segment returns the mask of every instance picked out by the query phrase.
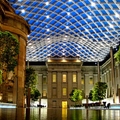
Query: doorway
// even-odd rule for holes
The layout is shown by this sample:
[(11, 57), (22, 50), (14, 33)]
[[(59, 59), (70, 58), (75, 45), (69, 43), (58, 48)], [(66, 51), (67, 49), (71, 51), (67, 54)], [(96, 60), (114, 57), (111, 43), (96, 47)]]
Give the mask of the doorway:
[(62, 108), (67, 108), (67, 101), (62, 101)]

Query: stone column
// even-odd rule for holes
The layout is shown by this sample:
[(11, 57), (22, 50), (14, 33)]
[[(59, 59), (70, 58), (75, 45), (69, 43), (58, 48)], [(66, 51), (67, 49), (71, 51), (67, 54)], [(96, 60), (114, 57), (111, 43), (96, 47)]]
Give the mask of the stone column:
[(62, 96), (62, 75), (61, 71), (58, 71), (57, 74), (57, 95), (58, 93), (57, 97), (59, 100)]
[(70, 106), (71, 106), (72, 103), (70, 99), (69, 98), (70, 96), (69, 95), (73, 89), (73, 71), (69, 70), (71, 71), (68, 71), (67, 77), (68, 75), (67, 79), (68, 77), (67, 81), (68, 79), (67, 84), (67, 99), (68, 97), (67, 103), (68, 101), (67, 105)]
[(52, 84), (52, 78), (51, 80), (52, 76), (52, 72), (50, 71), (48, 71), (48, 83), (47, 86), (48, 84), (47, 88), (48, 88), (47, 94), (48, 92), (47, 97), (49, 98), (53, 97), (51, 95), (52, 90), (51, 92), (52, 88), (51, 84), (52, 86), (51, 82)]
[(42, 74), (38, 74), (38, 82), (37, 87), (38, 89), (41, 94), (41, 96), (39, 98), (39, 104), (41, 104), (41, 99), (43, 95), (43, 85), (42, 78)]
[(16, 15), (13, 9), (10, 5), (6, 0), (1, 0), (0, 3), (0, 7), (1, 5), (0, 9), (1, 13), (0, 11), (0, 30), (3, 31), (8, 31), (12, 33), (18, 40), (19, 42), (19, 46), (20, 46), (19, 48), (18, 63), (17, 67), (15, 69), (15, 73), (17, 76), (17, 82), (14, 82), (17, 84), (13, 84), (17, 86), (17, 88), (15, 87), (13, 87), (13, 103), (16, 103), (17, 105), (17, 107), (24, 107), (25, 98), (24, 95), (24, 88), (25, 74), (25, 70), (26, 64), (25, 66), (26, 58), (26, 50), (27, 40), (27, 36), (29, 33), (30, 32), (28, 23), (20, 16)]
[(113, 93), (113, 103), (117, 102), (116, 101), (116, 85), (115, 76), (114, 63), (113, 50), (112, 46), (110, 49), (111, 63), (111, 77), (112, 81)]
[(61, 101), (62, 95), (62, 71), (57, 71), (57, 88), (56, 89), (57, 95), (56, 99), (57, 97), (57, 106), (61, 108), (62, 108), (62, 99)]
[(78, 89), (81, 89), (82, 88), (81, 83), (81, 71), (77, 71), (77, 79), (78, 85)]
[(52, 88), (52, 72), (50, 71), (48, 71), (48, 76), (47, 89), (47, 93), (48, 103), (48, 107), (50, 107), (52, 106), (51, 103), (52, 105), (51, 100), (52, 94), (51, 96)]
[(70, 96), (69, 95), (73, 89), (73, 75), (72, 77), (73, 73), (72, 71), (68, 71), (68, 79), (67, 84), (68, 82), (67, 89), (68, 87), (67, 93), (68, 91), (68, 97), (67, 95), (68, 99)]
[(85, 74), (85, 96), (90, 94), (88, 93), (90, 92), (89, 89), (89, 74)]
[(27, 68), (29, 68), (29, 61), (27, 61)]
[(98, 69), (98, 82), (100, 82), (100, 67), (99, 62), (97, 63)]

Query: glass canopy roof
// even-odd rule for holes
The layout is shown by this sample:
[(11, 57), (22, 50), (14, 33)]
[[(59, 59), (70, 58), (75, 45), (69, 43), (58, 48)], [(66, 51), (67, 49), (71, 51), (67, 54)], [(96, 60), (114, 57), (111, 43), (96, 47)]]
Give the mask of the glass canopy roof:
[(31, 32), (28, 36), (28, 41), (26, 57), (27, 61), (46, 61), (47, 57), (72, 57), (70, 58), (78, 57), (85, 62), (92, 62), (103, 61), (109, 53), (111, 47), (115, 48), (119, 45), (120, 41), (120, 0), (8, 0), (9, 2), (15, 10), (16, 14), (21, 16), (28, 22), (30, 26)]

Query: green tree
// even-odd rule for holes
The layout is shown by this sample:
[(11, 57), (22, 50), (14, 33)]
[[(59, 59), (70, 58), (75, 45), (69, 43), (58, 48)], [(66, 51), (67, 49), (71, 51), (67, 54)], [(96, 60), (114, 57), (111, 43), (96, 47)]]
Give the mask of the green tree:
[(81, 90), (77, 89), (73, 89), (70, 94), (70, 99), (73, 103), (74, 101), (76, 105), (76, 102), (78, 102), (82, 100), (83, 99), (82, 92)]
[(25, 84), (25, 88), (35, 88), (36, 86), (37, 80), (37, 76), (34, 69), (30, 67), (31, 68), (26, 68), (26, 75)]
[(41, 97), (41, 95), (38, 89), (37, 88), (33, 88), (35, 89), (32, 89), (31, 93), (31, 97), (33, 101), (39, 100), (38, 99), (40, 95)]
[(93, 90), (90, 90), (89, 97), (87, 98), (91, 100), (92, 101), (93, 101), (92, 98), (93, 98), (92, 93), (93, 95)]
[[(14, 69), (17, 65), (17, 57), (16, 57), (19, 53), (19, 42), (10, 32), (6, 31), (4, 32), (0, 31), (0, 69), (4, 75), (3, 77), (2, 75), (2, 80), (5, 81), (7, 80), (8, 76), (7, 76), (10, 71), (13, 71), (14, 73)], [(6, 77), (5, 75), (4, 73), (6, 73)]]
[(4, 32), (0, 31), (0, 69), (1, 69), (5, 71), (9, 71), (7, 72), (12, 71), (14, 71), (14, 69), (17, 65), (17, 57), (16, 57), (19, 53), (19, 43), (18, 41), (10, 32), (6, 31)]
[(25, 83), (26, 95), (27, 93), (27, 88), (31, 88), (31, 97), (33, 101), (34, 99), (34, 101), (38, 99), (38, 98), (41, 94), (40, 93), (36, 87), (37, 81), (37, 76), (34, 69), (30, 67), (28, 68), (26, 68), (26, 76)]
[(108, 86), (107, 85), (105, 82), (97, 82), (94, 86), (92, 90), (90, 91), (89, 95), (89, 99), (93, 101), (100, 101), (104, 99), (106, 95), (106, 90)]
[[(19, 53), (19, 42), (17, 38), (15, 38), (13, 34), (7, 31), (0, 31), (0, 83), (2, 87), (2, 89), (1, 89), (3, 94), (2, 97), (3, 102), (7, 102), (8, 101), (7, 97), (8, 89), (11, 89), (12, 88), (11, 83), (11, 82), (13, 83), (15, 79), (14, 78), (18, 77), (14, 74), (14, 70), (18, 63), (17, 64), (18, 59), (17, 56)], [(11, 77), (10, 79), (9, 77), (10, 73), (11, 74), (10, 78)]]
[(116, 59), (116, 64), (119, 64), (120, 62), (120, 47), (119, 45), (119, 49), (114, 55), (115, 61)]

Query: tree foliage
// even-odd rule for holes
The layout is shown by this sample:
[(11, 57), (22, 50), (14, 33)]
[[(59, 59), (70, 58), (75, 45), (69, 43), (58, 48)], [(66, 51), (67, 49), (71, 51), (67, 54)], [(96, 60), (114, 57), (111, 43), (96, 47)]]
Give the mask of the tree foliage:
[(70, 94), (70, 100), (73, 102), (78, 102), (83, 99), (82, 92), (81, 90), (77, 89), (73, 89)]
[(31, 68), (26, 68), (26, 75), (25, 84), (25, 88), (35, 88), (36, 86), (37, 80), (37, 76), (34, 69), (30, 67)]
[(31, 93), (31, 97), (33, 101), (39, 100), (38, 99), (40, 95), (41, 97), (41, 95), (38, 89), (37, 88), (33, 88), (35, 89), (32, 89)]
[[(9, 73), (11, 72), (14, 73), (14, 70), (18, 63), (17, 61), (18, 61), (17, 55), (19, 54), (19, 42), (17, 38), (16, 37), (15, 38), (13, 34), (7, 31), (0, 31), (0, 83), (3, 87), (5, 83), (7, 86), (6, 90), (9, 88), (7, 87), (11, 88), (11, 84), (10, 86), (11, 81), (13, 81), (16, 79), (13, 79), (17, 77), (15, 76), (17, 75), (13, 74), (10, 79), (9, 77)], [(7, 79), (9, 78), (9, 80)]]
[(92, 98), (93, 98), (92, 93), (93, 95), (93, 90), (90, 90), (89, 97), (88, 98), (93, 101)]
[(6, 31), (4, 32), (0, 31), (0, 69), (4, 69), (4, 70), (9, 72), (10, 71), (14, 71), (14, 69), (17, 65), (17, 57), (16, 57), (19, 53), (19, 42), (10, 32)]
[(116, 58), (116, 64), (119, 64), (120, 62), (120, 47), (119, 45), (119, 49), (114, 55), (115, 60)]
[[(37, 76), (34, 69), (30, 67), (28, 68), (26, 68), (26, 73), (25, 86), (26, 90), (28, 89), (26, 88), (31, 88), (31, 96), (32, 100), (35, 100), (33, 101), (37, 100), (40, 95), (41, 95), (39, 91), (36, 87), (37, 81)], [(27, 91), (26, 92), (27, 94)]]
[(97, 82), (94, 86), (92, 90), (90, 91), (89, 95), (89, 99), (93, 101), (99, 101), (104, 99), (106, 95), (106, 90), (108, 86), (107, 85), (105, 82)]

